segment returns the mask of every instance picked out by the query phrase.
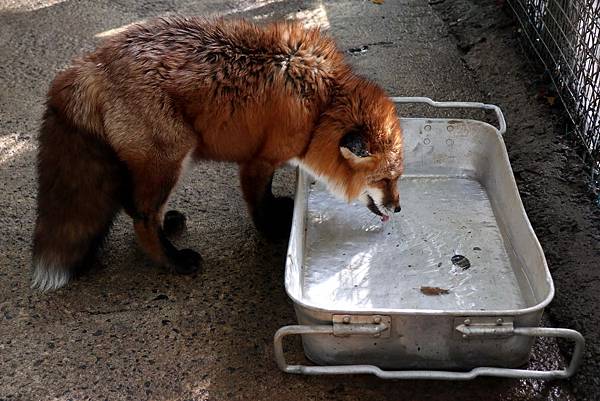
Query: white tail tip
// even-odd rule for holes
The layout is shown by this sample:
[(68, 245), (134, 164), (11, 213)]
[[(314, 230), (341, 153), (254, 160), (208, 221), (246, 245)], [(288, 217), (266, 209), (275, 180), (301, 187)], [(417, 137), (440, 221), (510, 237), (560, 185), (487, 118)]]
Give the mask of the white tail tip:
[(43, 292), (59, 289), (64, 286), (70, 281), (71, 273), (63, 267), (48, 263), (42, 260), (34, 261), (31, 289), (38, 289)]

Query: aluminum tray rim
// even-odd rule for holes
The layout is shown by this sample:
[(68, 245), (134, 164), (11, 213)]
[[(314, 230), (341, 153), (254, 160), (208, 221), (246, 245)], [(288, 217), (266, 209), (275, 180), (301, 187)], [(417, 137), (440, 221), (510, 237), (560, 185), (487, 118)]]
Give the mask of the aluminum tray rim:
[[(330, 309), (309, 303), (293, 294), (289, 287), (288, 282), (290, 276), (289, 271), (293, 258), (291, 251), (293, 238), (290, 237), (286, 257), (286, 263), (284, 276), (286, 293), (295, 305), (314, 312), (330, 314), (344, 314), (348, 313), (357, 314), (431, 315), (448, 316), (521, 316), (543, 311), (552, 300), (555, 294), (555, 288), (543, 250), (524, 208), (514, 177), (504, 141), (502, 137), (502, 131), (490, 124), (479, 120), (467, 119), (423, 118), (407, 117), (400, 120), (416, 120), (434, 122), (457, 122), (482, 125), (493, 129), (499, 140), (504, 161), (511, 172), (510, 183), (517, 195), (519, 202), (519, 212), (525, 220), (529, 234), (532, 235), (536, 250), (541, 255), (545, 276), (545, 280), (548, 285), (548, 295), (536, 304), (527, 308), (499, 310), (468, 310), (420, 309), (388, 308)], [(304, 211), (305, 201), (304, 187), (307, 183), (310, 174), (302, 169), (298, 169), (295, 200), (294, 201), (294, 214), (291, 231), (291, 235), (307, 235), (304, 229), (305, 221), (300, 221), (300, 216), (305, 219)], [(464, 103), (460, 103), (459, 107), (464, 107)], [(392, 98), (396, 103), (399, 98)], [(453, 106), (439, 106), (443, 107), (455, 107)], [(499, 120), (504, 121), (502, 116)]]

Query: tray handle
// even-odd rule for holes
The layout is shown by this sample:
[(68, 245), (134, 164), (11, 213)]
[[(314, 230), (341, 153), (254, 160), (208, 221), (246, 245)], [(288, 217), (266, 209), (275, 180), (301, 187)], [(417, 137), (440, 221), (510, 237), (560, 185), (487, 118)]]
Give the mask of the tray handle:
[(576, 344), (569, 364), (566, 369), (545, 371), (489, 367), (478, 367), (466, 372), (426, 370), (407, 370), (395, 371), (383, 370), (373, 365), (344, 365), (322, 366), (292, 365), (287, 364), (283, 350), (282, 341), (285, 336), (294, 335), (333, 335), (333, 325), (291, 325), (282, 327), (274, 335), (274, 352), (276, 361), (279, 368), (286, 373), (313, 375), (369, 374), (385, 379), (424, 379), (447, 380), (470, 380), (480, 376), (490, 376), (510, 378), (519, 378), (542, 379), (550, 380), (567, 378), (573, 375), (581, 363), (585, 341), (582, 335), (575, 330), (560, 328), (530, 327), (514, 328), (513, 335), (518, 335), (532, 337), (556, 337), (571, 340)]
[(433, 107), (444, 108), (473, 108), (478, 109), (493, 110), (495, 113), (499, 124), (499, 128), (495, 128), (500, 135), (504, 135), (506, 131), (506, 122), (502, 110), (497, 105), (474, 102), (438, 102), (426, 97), (391, 97), (391, 100), (395, 103), (424, 103)]

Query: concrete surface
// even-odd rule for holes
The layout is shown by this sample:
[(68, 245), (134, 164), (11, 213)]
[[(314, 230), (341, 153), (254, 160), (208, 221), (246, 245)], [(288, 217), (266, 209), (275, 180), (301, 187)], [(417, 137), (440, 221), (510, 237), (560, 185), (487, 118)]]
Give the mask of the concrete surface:
[[(282, 286), (285, 245), (268, 243), (257, 235), (248, 217), (238, 187), (236, 166), (202, 162), (183, 183), (170, 204), (188, 215), (189, 229), (177, 244), (199, 250), (205, 259), (205, 272), (194, 277), (178, 277), (151, 266), (136, 247), (130, 220), (119, 217), (94, 270), (68, 287), (55, 293), (41, 294), (29, 290), (30, 237), (34, 219), (35, 184), (34, 165), (35, 139), (47, 86), (56, 70), (68, 64), (70, 58), (91, 47), (112, 30), (151, 16), (174, 13), (245, 17), (260, 21), (295, 17), (328, 28), (344, 50), (369, 45), (367, 53), (348, 56), (357, 70), (381, 84), (393, 95), (427, 96), (447, 100), (481, 100), (482, 92), (471, 70), (466, 68), (454, 40), (439, 15), (423, 0), (386, 1), (382, 6), (369, 1), (186, 0), (122, 1), (0, 0), (0, 400), (25, 400), (150, 399), (155, 400), (315, 400), (319, 399), (348, 400), (573, 400), (568, 384), (531, 381), (482, 379), (465, 383), (423, 382), (389, 382), (370, 377), (306, 377), (286, 375), (277, 370), (272, 353), (272, 336), (278, 327), (294, 322), (294, 312)], [(556, 367), (560, 358), (555, 342), (541, 341), (535, 348), (532, 367)], [(292, 194), (294, 177), (289, 169), (276, 177), (276, 191)], [(289, 343), (290, 359), (303, 360), (299, 342)]]

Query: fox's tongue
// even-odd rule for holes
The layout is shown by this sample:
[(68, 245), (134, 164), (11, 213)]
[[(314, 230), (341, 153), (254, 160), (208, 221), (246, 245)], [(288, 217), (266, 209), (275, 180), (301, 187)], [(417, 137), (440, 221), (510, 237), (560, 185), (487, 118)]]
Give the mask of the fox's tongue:
[(382, 215), (381, 217), (381, 221), (383, 222), (387, 222), (388, 221), (390, 217), (387, 215)]

